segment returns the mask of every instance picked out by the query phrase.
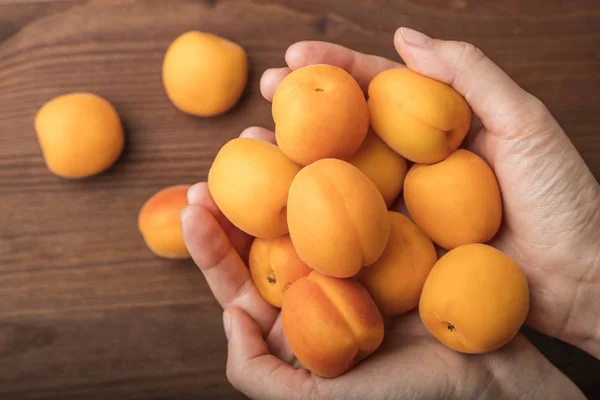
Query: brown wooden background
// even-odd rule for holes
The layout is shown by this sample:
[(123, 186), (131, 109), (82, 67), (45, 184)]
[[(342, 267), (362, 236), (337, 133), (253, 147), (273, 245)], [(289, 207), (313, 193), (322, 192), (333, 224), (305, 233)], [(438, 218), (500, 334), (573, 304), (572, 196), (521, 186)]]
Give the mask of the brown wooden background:
[[(153, 257), (145, 247), (136, 229), (137, 211), (148, 196), (164, 186), (205, 180), (208, 167), (221, 144), (252, 124), (272, 127), (269, 104), (260, 97), (257, 79), (265, 68), (282, 65), (285, 48), (299, 39), (332, 40), (359, 50), (396, 58), (391, 39), (398, 25), (411, 26), (438, 37), (466, 40), (477, 44), (523, 86), (546, 102), (596, 175), (600, 179), (600, 4), (597, 0), (522, 2), (515, 0), (422, 0), (398, 1), (344, 0), (193, 1), (141, 0), (136, 1), (0, 0), (0, 399), (119, 399), (240, 398), (224, 378), (225, 344), (219, 308), (193, 262), (167, 262)], [(109, 99), (117, 108), (127, 129), (127, 149), (121, 160), (108, 172), (85, 181), (69, 182), (52, 176), (44, 166), (31, 123), (36, 110), (52, 96), (75, 90), (93, 91)], [(170, 105), (160, 83), (160, 66), (166, 46), (179, 34), (191, 28), (210, 31), (238, 41), (248, 50), (251, 61), (251, 82), (242, 103), (226, 116), (208, 120), (184, 116)], [(562, 343), (528, 332), (544, 353), (574, 380), (591, 398), (600, 394), (600, 362)]]

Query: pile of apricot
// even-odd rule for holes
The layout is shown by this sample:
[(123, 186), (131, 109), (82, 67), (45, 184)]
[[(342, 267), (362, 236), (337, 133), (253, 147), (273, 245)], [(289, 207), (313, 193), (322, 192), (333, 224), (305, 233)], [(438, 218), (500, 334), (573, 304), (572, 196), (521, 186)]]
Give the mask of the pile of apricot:
[[(498, 233), (502, 219), (501, 189), (490, 166), (476, 154), (459, 148), (471, 125), (471, 111), (465, 100), (451, 87), (405, 69), (388, 70), (373, 78), (366, 96), (351, 75), (339, 68), (328, 65), (312, 65), (294, 71), (284, 79), (275, 92), (272, 107), (277, 145), (249, 138), (238, 138), (226, 143), (217, 155), (208, 175), (209, 189), (218, 207), (237, 227), (255, 237), (249, 257), (249, 267), (254, 284), (267, 302), (281, 308), (284, 333), (299, 362), (317, 375), (330, 378), (341, 375), (378, 349), (384, 339), (384, 317), (397, 316), (418, 308), (425, 327), (440, 341), (458, 352), (475, 353), (494, 351), (511, 340), (524, 322), (529, 308), (528, 282), (518, 265), (503, 253), (486, 244)], [(402, 197), (411, 218), (388, 209)], [(438, 261), (436, 245), (448, 251)]]
[[(501, 191), (494, 173), (484, 159), (461, 147), (471, 124), (471, 107), (452, 87), (403, 68), (384, 71), (371, 81), (366, 95), (350, 73), (331, 65), (312, 65), (293, 71), (281, 82), (273, 98), (272, 109), (277, 145), (252, 138), (237, 138), (226, 143), (217, 154), (208, 174), (208, 188), (217, 206), (235, 226), (255, 238), (249, 254), (250, 275), (258, 291), (268, 303), (281, 309), (283, 331), (300, 364), (319, 376), (330, 378), (342, 375), (377, 350), (384, 340), (384, 318), (402, 315), (417, 309), (426, 328), (443, 344), (461, 353), (482, 353), (494, 351), (512, 340), (524, 322), (529, 308), (528, 283), (518, 264), (488, 244), (500, 230), (503, 215)], [(93, 94), (79, 93), (59, 97), (46, 104), (36, 116), (36, 129), (48, 169), (65, 178), (79, 178), (102, 172), (116, 160), (123, 147), (123, 130), (115, 110), (107, 101)], [(167, 50), (163, 65), (163, 83), (169, 100), (182, 112), (206, 118), (226, 112), (237, 102), (247, 82), (247, 57), (241, 46), (212, 35), (190, 31), (176, 39)], [(153, 195), (141, 208), (137, 226), (152, 252), (164, 258), (189, 257), (181, 233), (179, 213), (186, 205), (187, 185), (174, 185)], [(395, 211), (403, 200), (408, 215)], [(447, 251), (439, 260), (436, 246)]]

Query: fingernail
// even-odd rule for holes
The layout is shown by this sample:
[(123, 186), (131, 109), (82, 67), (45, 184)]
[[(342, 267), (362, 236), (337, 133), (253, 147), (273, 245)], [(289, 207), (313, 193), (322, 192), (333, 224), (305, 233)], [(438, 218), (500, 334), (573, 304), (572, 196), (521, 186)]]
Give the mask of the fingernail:
[(197, 186), (193, 185), (188, 189), (187, 194), (187, 200), (189, 205), (194, 204), (197, 202), (196, 187)]
[(430, 47), (433, 43), (433, 39), (426, 35), (413, 29), (402, 27), (400, 29), (400, 33), (404, 41), (408, 44), (413, 46), (425, 48)]
[(225, 334), (228, 340), (229, 340), (230, 335), (231, 317), (230, 315), (226, 310), (223, 314), (223, 322)]
[(180, 219), (182, 227), (185, 227), (188, 220), (192, 211), (191, 208), (192, 207), (187, 206), (183, 208), (180, 214)]

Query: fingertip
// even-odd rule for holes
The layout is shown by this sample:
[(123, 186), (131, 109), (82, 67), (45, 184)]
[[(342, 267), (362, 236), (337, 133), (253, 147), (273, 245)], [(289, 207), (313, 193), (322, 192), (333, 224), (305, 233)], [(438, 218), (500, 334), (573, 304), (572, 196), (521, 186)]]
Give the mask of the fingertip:
[(189, 188), (187, 192), (187, 196), (188, 204), (191, 205), (201, 204), (202, 202), (207, 196), (211, 198), (207, 182), (200, 182), (193, 185)]
[(309, 42), (304, 41), (300, 41), (295, 43), (288, 47), (285, 54), (285, 60), (288, 66), (293, 70), (300, 68), (305, 66), (305, 54), (306, 48)]
[(283, 68), (275, 68), (267, 69), (263, 74), (261, 78), (260, 85), (260, 89), (261, 93), (266, 100), (272, 101), (274, 95), (277, 88), (281, 82), (291, 71), (289, 68), (285, 67)]
[(191, 220), (193, 217), (193, 213), (192, 206), (188, 205), (181, 210), (180, 217), (181, 223), (184, 236), (185, 236), (185, 231), (187, 230)]
[(245, 129), (240, 135), (241, 138), (249, 138), (264, 141), (275, 144), (275, 134), (271, 131), (261, 127), (254, 126)]

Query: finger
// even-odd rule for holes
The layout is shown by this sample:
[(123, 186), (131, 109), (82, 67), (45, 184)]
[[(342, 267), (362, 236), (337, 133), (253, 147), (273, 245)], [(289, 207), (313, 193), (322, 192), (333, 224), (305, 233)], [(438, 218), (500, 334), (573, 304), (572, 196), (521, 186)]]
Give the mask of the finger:
[(240, 137), (245, 138), (251, 138), (271, 143), (276, 144), (275, 134), (271, 131), (261, 127), (250, 127), (245, 129), (240, 135)]
[(251, 398), (272, 400), (287, 399), (304, 399), (313, 398), (314, 390), (320, 379), (314, 376), (304, 369), (296, 369), (271, 354), (258, 326), (248, 315), (241, 310), (232, 307), (224, 312), (224, 325), (228, 340), (227, 377), (229, 381), (235, 388)]
[(211, 213), (228, 237), (231, 244), (243, 260), (247, 260), (252, 241), (252, 237), (242, 231), (234, 225), (225, 217), (216, 204), (210, 193), (207, 182), (201, 182), (191, 186), (188, 190), (187, 196), (188, 200), (188, 204), (201, 206)]
[(280, 82), (292, 71), (288, 68), (273, 68), (265, 71), (262, 76), (260, 82), (260, 87), (261, 93), (266, 100), (272, 101), (275, 91)]
[(202, 272), (214, 296), (223, 308), (237, 306), (249, 313), (258, 323), (262, 331), (266, 334), (273, 325), (278, 314), (277, 310), (266, 302), (257, 291), (251, 279), (249, 271), (237, 252), (232, 246), (227, 236), (213, 215), (205, 207), (198, 205), (188, 205), (182, 212), (182, 227), (184, 239), (191, 256)]
[(350, 73), (357, 81), (365, 93), (369, 84), (375, 75), (387, 69), (403, 67), (403, 65), (382, 57), (360, 53), (339, 45), (325, 42), (313, 41), (302, 41), (294, 44), (288, 48), (285, 57), (288, 66), (293, 70), (309, 65), (316, 64), (327, 64), (339, 67)]
[(410, 69), (439, 81), (452, 85), (467, 101), (489, 131), (509, 137), (524, 135), (531, 120), (547, 112), (541, 102), (523, 90), (500, 68), (475, 47), (468, 43), (452, 41), (434, 40), (419, 32), (406, 28), (400, 28), (395, 34), (395, 44), (397, 51)]
[(281, 314), (280, 312), (277, 318), (266, 339), (267, 344), (268, 343), (271, 353), (274, 354), (285, 362), (289, 364), (293, 363), (295, 360), (295, 356), (288, 343), (283, 332)]

